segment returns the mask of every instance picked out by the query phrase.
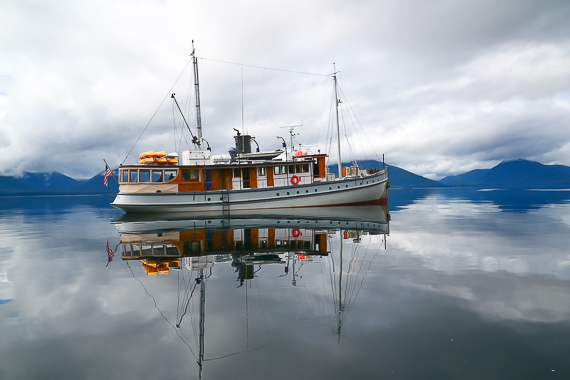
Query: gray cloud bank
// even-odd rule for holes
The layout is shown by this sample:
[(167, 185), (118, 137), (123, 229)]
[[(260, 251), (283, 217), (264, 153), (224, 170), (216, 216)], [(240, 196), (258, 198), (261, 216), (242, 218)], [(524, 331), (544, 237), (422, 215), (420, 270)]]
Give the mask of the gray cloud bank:
[[(330, 77), (299, 74), (226, 64), (215, 60), (327, 75), (336, 61), (342, 87), (365, 132), (360, 137), (371, 141), (356, 150), (359, 156), (385, 153), (387, 162), (435, 179), (473, 169), (491, 167), (503, 160), (519, 158), (570, 165), (569, 91), (570, 79), (570, 4), (566, 1), (411, 1), (297, 2), (224, 2), (144, 1), (98, 2), (57, 0), (52, 2), (8, 0), (0, 6), (0, 174), (17, 174), (23, 171), (58, 171), (76, 177), (90, 177), (102, 169), (102, 157), (113, 166), (121, 163), (190, 58), (191, 39), (195, 40), (200, 58), (200, 71), (204, 133), (216, 153), (225, 153), (231, 144), (232, 128), (241, 128), (241, 74), (244, 78), (244, 125), (266, 149), (276, 149), (280, 125), (301, 124), (299, 141), (312, 146), (325, 143), (332, 82)], [(172, 136), (172, 111), (167, 99), (126, 162), (143, 150), (172, 150), (178, 147)], [(191, 86), (189, 66), (173, 90), (183, 101)]]

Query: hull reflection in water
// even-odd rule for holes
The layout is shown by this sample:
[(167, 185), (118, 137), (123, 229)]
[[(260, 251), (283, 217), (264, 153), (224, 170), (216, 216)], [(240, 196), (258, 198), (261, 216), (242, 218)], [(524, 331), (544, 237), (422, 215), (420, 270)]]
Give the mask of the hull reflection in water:
[[(212, 275), (214, 265), (230, 265), (237, 274), (238, 288), (255, 278), (264, 265), (283, 265), (284, 271), (279, 277), (291, 275), (291, 286), (298, 287), (299, 267), (317, 257), (328, 257), (332, 264), (331, 271), (335, 280), (331, 281), (336, 323), (335, 332), (340, 340), (346, 297), (343, 293), (343, 284), (350, 288), (351, 283), (347, 278), (343, 278), (343, 240), (349, 239), (357, 245), (362, 235), (383, 235), (384, 247), (389, 230), (389, 216), (387, 206), (371, 206), (367, 207), (347, 207), (313, 210), (314, 215), (303, 215), (295, 211), (279, 215), (242, 214), (238, 217), (233, 214), (231, 219), (217, 214), (209, 218), (163, 219), (144, 218), (140, 216), (124, 215), (114, 221), (120, 235), (121, 256), (123, 260), (138, 260), (148, 275), (168, 274), (172, 271), (190, 271), (190, 276), (178, 276), (178, 290), (184, 289), (184, 295), (179, 297), (175, 324), (177, 329), (182, 327), (184, 318), (194, 294), (194, 289), (199, 290), (198, 355), (193, 354), (197, 361), (201, 379), (204, 362), (212, 359), (205, 358), (206, 283)], [(339, 245), (333, 247), (333, 240), (338, 233)], [(190, 347), (183, 337), (178, 336)], [(248, 286), (245, 286), (246, 299)], [(344, 274), (349, 277), (350, 270)]]
[(380, 234), (387, 235), (389, 231), (389, 216), (387, 206), (320, 208), (312, 211), (312, 215), (305, 209), (305, 215), (296, 210), (280, 214), (232, 214), (232, 218), (224, 218), (222, 214), (201, 218), (183, 218), (179, 214), (170, 219), (164, 216), (157, 220), (155, 216), (125, 215), (113, 221), (121, 236), (120, 247), (122, 260), (140, 260), (147, 274), (166, 274), (173, 269), (181, 269), (181, 258), (193, 258), (185, 263), (188, 270), (214, 265), (215, 255), (233, 255), (234, 265), (246, 264), (285, 263), (284, 254), (327, 255), (329, 251), (327, 240), (327, 232), (342, 229), (345, 238), (351, 237), (357, 239), (360, 234)]

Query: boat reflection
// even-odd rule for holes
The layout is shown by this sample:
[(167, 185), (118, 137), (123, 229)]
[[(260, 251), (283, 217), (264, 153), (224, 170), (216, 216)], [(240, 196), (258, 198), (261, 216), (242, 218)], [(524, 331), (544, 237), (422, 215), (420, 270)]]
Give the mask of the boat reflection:
[(358, 239), (361, 234), (380, 234), (387, 235), (389, 231), (389, 217), (387, 206), (327, 208), (315, 210), (312, 217), (296, 211), (278, 215), (243, 214), (226, 218), (221, 215), (215, 215), (210, 218), (157, 218), (126, 214), (113, 221), (121, 236), (120, 244), (122, 260), (140, 260), (146, 273), (150, 275), (167, 274), (172, 270), (182, 268), (182, 258), (187, 269), (191, 270), (209, 267), (217, 261), (232, 261), (232, 265), (240, 275), (240, 280), (252, 278), (252, 271), (247, 269), (253, 265), (276, 263), (284, 264), (286, 259), (295, 253), (302, 259), (307, 259), (314, 255), (327, 255), (329, 251), (327, 233), (341, 229), (345, 238)]
[[(249, 285), (265, 265), (283, 265), (283, 271), (273, 279), (290, 276), (291, 286), (298, 287), (299, 271), (304, 264), (325, 256), (331, 261), (331, 274), (337, 280), (331, 281), (336, 323), (334, 331), (340, 339), (347, 297), (343, 292), (353, 288), (356, 280), (350, 281), (350, 265), (343, 267), (343, 241), (349, 240), (356, 246), (364, 235), (381, 235), (385, 247), (386, 237), (389, 233), (389, 215), (387, 206), (367, 206), (320, 209), (298, 212), (277, 215), (243, 214), (228, 218), (223, 215), (214, 215), (209, 218), (169, 218), (156, 219), (126, 214), (113, 221), (120, 234), (120, 249), (122, 261), (140, 261), (146, 274), (155, 275), (189, 271), (190, 275), (178, 275), (178, 291), (184, 290), (183, 295), (179, 296), (175, 324), (168, 323), (177, 329), (183, 329), (183, 320), (189, 310), (199, 310), (199, 318), (190, 318), (193, 322), (198, 321), (198, 326), (192, 326), (192, 331), (199, 331), (197, 338), (198, 353), (190, 352), (196, 358), (201, 378), (204, 363), (212, 359), (205, 358), (206, 284), (212, 275), (214, 265), (230, 265), (237, 276), (237, 288), (244, 287), (246, 300)], [(190, 307), (191, 301), (199, 302), (198, 308)], [(177, 332), (179, 336), (189, 348), (189, 343)], [(354, 254), (350, 259), (354, 264)]]

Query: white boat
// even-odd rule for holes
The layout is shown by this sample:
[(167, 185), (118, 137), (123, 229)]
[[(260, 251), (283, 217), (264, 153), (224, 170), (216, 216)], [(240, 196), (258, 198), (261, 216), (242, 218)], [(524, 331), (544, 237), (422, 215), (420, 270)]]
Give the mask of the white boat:
[[(174, 155), (159, 154), (153, 157), (152, 152), (141, 153), (139, 165), (120, 165), (119, 170), (119, 192), (111, 205), (129, 213), (158, 213), (189, 212), (201, 214), (220, 213), (227, 215), (236, 212), (321, 207), (332, 207), (350, 205), (387, 204), (388, 194), (388, 169), (362, 170), (358, 166), (342, 167), (340, 155), (340, 141), (338, 141), (338, 176), (328, 172), (325, 162), (326, 154), (309, 154), (300, 150), (294, 153), (288, 151), (284, 140), (283, 144), (284, 150), (260, 153), (251, 151), (252, 136), (238, 133), (235, 137), (235, 151), (230, 151), (230, 156), (211, 156), (211, 149), (201, 149), (202, 135), (197, 64), (197, 59), (193, 51), (196, 109), (196, 136), (192, 132), (186, 123), (197, 149), (183, 151), (181, 163)], [(336, 96), (336, 72), (333, 76)], [(337, 137), (339, 132), (337, 111)]]

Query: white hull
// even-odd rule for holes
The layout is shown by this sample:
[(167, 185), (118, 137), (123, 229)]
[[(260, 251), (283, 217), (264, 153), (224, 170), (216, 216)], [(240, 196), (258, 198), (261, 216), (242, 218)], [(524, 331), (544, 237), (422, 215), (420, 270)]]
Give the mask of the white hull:
[(186, 215), (180, 213), (165, 215), (167, 218), (157, 217), (155, 215), (125, 214), (113, 222), (120, 234), (128, 234), (161, 233), (168, 231), (201, 230), (221, 230), (247, 228), (298, 228), (328, 230), (336, 230), (340, 228), (347, 230), (361, 230), (376, 233), (389, 234), (389, 215), (387, 206), (371, 205), (373, 206), (349, 206), (332, 208), (327, 207), (292, 209), (284, 209), (280, 212), (270, 212), (263, 210), (256, 212), (241, 212), (232, 214), (231, 218), (226, 218), (221, 214), (211, 214), (206, 218), (192, 218), (194, 214)]
[(218, 213), (232, 214), (238, 212), (257, 210), (287, 209), (311, 207), (327, 207), (344, 205), (373, 203), (386, 204), (388, 195), (388, 174), (386, 169), (376, 174), (365, 177), (345, 179), (338, 181), (315, 182), (311, 184), (301, 184), (294, 186), (272, 187), (256, 189), (234, 190), (219, 190), (203, 192), (171, 193), (119, 193), (111, 205), (129, 213), (156, 213), (189, 212), (201, 214)]

